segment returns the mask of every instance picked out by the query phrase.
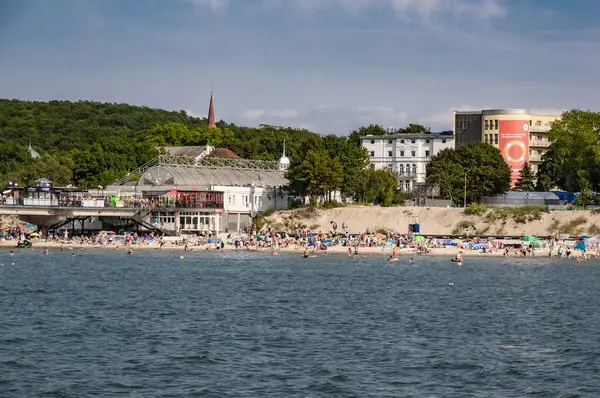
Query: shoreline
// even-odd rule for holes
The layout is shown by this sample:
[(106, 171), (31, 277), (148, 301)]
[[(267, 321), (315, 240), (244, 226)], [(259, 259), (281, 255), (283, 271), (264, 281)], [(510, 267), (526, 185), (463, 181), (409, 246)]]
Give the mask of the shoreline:
[[(0, 245), (0, 251), (39, 251), (45, 248), (53, 251), (62, 249), (67, 250), (90, 250), (126, 251), (130, 248), (134, 251), (157, 251), (186, 253), (184, 246), (166, 245), (162, 248), (155, 244), (126, 246), (121, 244), (104, 245), (96, 244), (47, 242), (35, 242), (31, 248), (17, 248), (16, 241), (2, 241)], [(401, 249), (395, 257), (446, 257), (455, 258), (458, 252), (462, 251), (463, 257), (505, 257), (502, 250), (483, 253), (479, 251), (471, 251), (456, 247), (446, 247), (444, 248), (430, 248), (430, 253), (418, 255), (416, 249), (408, 248)], [(282, 247), (277, 249), (267, 248), (259, 250), (252, 248), (248, 250), (237, 250), (233, 245), (227, 245), (222, 249), (215, 249), (214, 245), (204, 244), (206, 245), (189, 245), (189, 252), (195, 253), (204, 252), (239, 252), (271, 254), (273, 251), (284, 254), (297, 253), (301, 256), (306, 248), (299, 246)], [(358, 256), (374, 256), (389, 257), (392, 253), (392, 249), (385, 247), (359, 247)], [(348, 256), (348, 247), (338, 246), (332, 246), (325, 251), (309, 250), (309, 254), (318, 256), (341, 255)], [(549, 249), (535, 250), (533, 257), (511, 256), (506, 258), (523, 259), (549, 257)], [(571, 257), (575, 258), (583, 255), (583, 251), (573, 250)]]

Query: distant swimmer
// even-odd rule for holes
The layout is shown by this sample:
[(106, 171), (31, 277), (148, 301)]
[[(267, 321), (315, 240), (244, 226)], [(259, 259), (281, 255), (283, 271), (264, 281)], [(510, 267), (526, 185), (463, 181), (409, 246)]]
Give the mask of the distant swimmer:
[(128, 248), (127, 253), (127, 254), (131, 256), (133, 254), (133, 250), (132, 248)]
[(307, 258), (309, 257), (309, 253), (307, 249), (306, 248), (303, 254), (303, 258)]
[(347, 253), (348, 251), (348, 257), (352, 257), (353, 255), (352, 249), (353, 248), (349, 247)]
[(44, 255), (48, 255), (49, 253), (48, 248), (44, 247)]
[(390, 255), (387, 261), (390, 262), (394, 262), (399, 261), (399, 259), (395, 257), (393, 256), (395, 255)]
[(11, 249), (9, 256), (12, 257), (14, 256), (14, 253)]
[(74, 251), (72, 254), (72, 257), (75, 257), (76, 255), (76, 254)]

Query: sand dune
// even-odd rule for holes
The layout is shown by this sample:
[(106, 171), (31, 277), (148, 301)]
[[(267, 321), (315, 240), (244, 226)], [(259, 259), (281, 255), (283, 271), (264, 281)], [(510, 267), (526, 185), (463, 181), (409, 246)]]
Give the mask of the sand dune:
[(466, 215), (463, 208), (432, 208), (397, 207), (385, 208), (374, 206), (350, 206), (327, 210), (316, 210), (313, 214), (303, 209), (278, 212), (266, 219), (276, 229), (292, 230), (292, 226), (303, 225), (315, 231), (329, 231), (331, 227), (330, 221), (335, 221), (340, 229), (344, 221), (352, 233), (364, 232), (368, 227), (372, 230), (384, 229), (406, 233), (415, 216), (419, 221), (422, 234), (443, 234), (464, 233), (468, 231), (470, 235), (484, 234), (489, 235), (547, 235), (551, 233), (587, 234), (594, 235), (600, 234), (600, 214), (594, 214), (590, 211), (579, 210), (573, 211), (554, 211), (540, 214), (540, 220), (516, 220), (509, 216), (503, 220), (488, 216), (494, 209), (478, 216)]

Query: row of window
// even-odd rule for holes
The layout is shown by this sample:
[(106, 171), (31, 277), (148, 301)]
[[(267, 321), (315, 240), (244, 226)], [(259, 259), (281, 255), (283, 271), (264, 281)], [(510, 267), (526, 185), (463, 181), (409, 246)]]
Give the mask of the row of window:
[[(248, 195), (241, 195), (241, 204), (244, 205), (248, 206), (251, 202), (250, 196)], [(259, 206), (263, 205), (262, 204), (262, 197), (255, 194), (254, 199), (254, 205)], [(236, 203), (236, 195), (228, 195), (228, 204), (233, 205), (237, 204)]]
[(499, 134), (485, 134), (484, 137), (484, 141), (485, 143), (494, 144), (498, 144), (499, 142)]
[[(498, 144), (499, 136), (499, 134), (484, 134), (484, 141), (485, 143), (494, 144)], [(538, 141), (542, 141), (543, 139), (542, 135), (538, 135), (537, 138)], [(535, 140), (535, 136), (530, 136), (530, 140)]]
[[(487, 118), (484, 122), (484, 129), (487, 130), (498, 130), (499, 128), (499, 120), (487, 120)], [(532, 120), (530, 120), (529, 123), (530, 126), (542, 126), (542, 122), (540, 121), (536, 121), (534, 125)], [(549, 124), (552, 125), (551, 121)]]
[[(400, 139), (400, 143), (405, 145), (405, 141), (409, 141), (408, 140), (402, 139)], [(388, 139), (387, 142), (389, 144), (393, 144), (393, 140), (392, 139)], [(410, 143), (415, 144), (416, 142), (416, 140), (411, 138)], [(370, 143), (373, 144), (375, 144), (375, 140), (373, 139), (371, 139)], [(430, 139), (426, 139), (425, 142), (426, 143), (430, 143)], [(442, 139), (442, 143), (446, 143), (446, 139)]]
[[(430, 156), (430, 152), (431, 151), (427, 150), (425, 152), (425, 157), (429, 157)], [(388, 157), (393, 157), (393, 151), (388, 151)], [(400, 151), (400, 157), (404, 157), (405, 155), (405, 151)], [(416, 151), (411, 151), (411, 157), (415, 157), (416, 155)], [(370, 151), (370, 156), (373, 157), (375, 156), (375, 151)]]

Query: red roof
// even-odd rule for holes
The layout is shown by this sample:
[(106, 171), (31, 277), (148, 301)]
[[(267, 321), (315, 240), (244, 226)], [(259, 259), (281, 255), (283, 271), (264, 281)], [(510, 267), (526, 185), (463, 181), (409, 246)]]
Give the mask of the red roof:
[(211, 153), (212, 156), (226, 158), (241, 158), (229, 149), (225, 148), (215, 148)]

